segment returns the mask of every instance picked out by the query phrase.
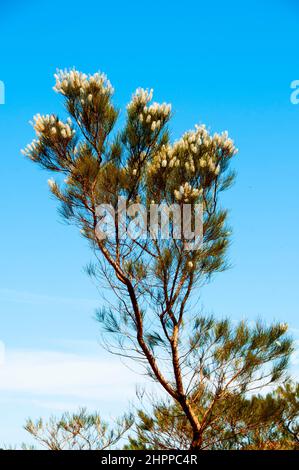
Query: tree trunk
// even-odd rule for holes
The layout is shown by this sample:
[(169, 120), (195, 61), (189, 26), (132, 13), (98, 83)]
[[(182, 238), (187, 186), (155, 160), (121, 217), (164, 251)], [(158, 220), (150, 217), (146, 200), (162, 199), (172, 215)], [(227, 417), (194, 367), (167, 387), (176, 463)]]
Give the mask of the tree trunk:
[(194, 431), (192, 441), (190, 446), (190, 450), (200, 450), (202, 446), (202, 434), (197, 431)]
[(201, 430), (200, 429), (200, 424), (198, 418), (196, 414), (188, 402), (185, 395), (178, 400), (178, 401), (186, 416), (192, 428), (193, 434), (192, 441), (190, 446), (190, 450), (198, 450), (201, 448), (203, 439)]

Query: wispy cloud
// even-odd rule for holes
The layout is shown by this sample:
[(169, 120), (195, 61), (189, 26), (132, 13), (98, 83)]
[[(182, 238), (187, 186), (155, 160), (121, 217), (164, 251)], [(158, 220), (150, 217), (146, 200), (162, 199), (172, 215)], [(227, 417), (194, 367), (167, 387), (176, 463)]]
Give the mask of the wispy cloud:
[(49, 397), (64, 397), (64, 399), (80, 399), (84, 405), (84, 400), (117, 400), (125, 397), (129, 398), (134, 396), (136, 383), (140, 381), (141, 377), (135, 374), (116, 358), (110, 359), (102, 359), (97, 355), (84, 355), (74, 354), (58, 351), (28, 350), (6, 350), (5, 361), (0, 368), (0, 392), (29, 394), (32, 398)]
[[(35, 419), (42, 417), (46, 418), (53, 414), (58, 416), (63, 412), (68, 411), (72, 412), (83, 406), (92, 411), (98, 411), (103, 418), (111, 422), (131, 408), (130, 404), (135, 400), (136, 385), (143, 382), (143, 377), (134, 373), (129, 369), (116, 357), (101, 357), (101, 350), (96, 352), (94, 347), (88, 348), (88, 342), (84, 342), (86, 353), (71, 353), (63, 351), (58, 347), (56, 351), (35, 349), (7, 349), (5, 353), (5, 359), (0, 368), (0, 407), (1, 413), (0, 444), (7, 443), (32, 442), (22, 427), (29, 417)], [(74, 349), (79, 345), (73, 344)]]
[(97, 305), (99, 301), (98, 299), (83, 298), (75, 297), (65, 297), (46, 295), (32, 292), (22, 291), (12, 289), (4, 288), (0, 288), (0, 297), (1, 301), (31, 304), (35, 304), (54, 303), (74, 305), (82, 304), (87, 305), (93, 307)]

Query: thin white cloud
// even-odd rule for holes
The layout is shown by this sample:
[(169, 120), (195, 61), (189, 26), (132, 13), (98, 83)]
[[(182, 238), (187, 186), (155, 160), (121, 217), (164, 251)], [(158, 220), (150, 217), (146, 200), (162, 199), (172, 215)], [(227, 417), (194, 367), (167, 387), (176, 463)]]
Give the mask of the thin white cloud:
[(0, 288), (0, 297), (1, 301), (21, 303), (32, 304), (56, 303), (63, 304), (75, 305), (82, 304), (87, 305), (93, 307), (97, 305), (99, 301), (96, 299), (84, 298), (51, 296), (32, 292), (13, 290), (15, 289)]
[(142, 378), (135, 374), (122, 364), (118, 358), (106, 359), (100, 359), (98, 355), (85, 355), (73, 354), (57, 351), (27, 350), (7, 350), (5, 356), (5, 362), (0, 368), (0, 392), (29, 394), (33, 397), (64, 397), (64, 399), (80, 399), (84, 405), (84, 400), (110, 401), (127, 398), (128, 400), (134, 396), (136, 384)]

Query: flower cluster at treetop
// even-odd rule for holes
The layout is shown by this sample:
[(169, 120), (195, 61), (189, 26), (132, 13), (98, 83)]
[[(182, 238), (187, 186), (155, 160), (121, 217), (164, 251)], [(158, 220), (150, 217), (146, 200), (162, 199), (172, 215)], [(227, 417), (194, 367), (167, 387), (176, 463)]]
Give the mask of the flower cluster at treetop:
[(66, 70), (61, 70), (55, 75), (56, 83), (54, 87), (55, 91), (64, 95), (69, 95), (76, 94), (81, 96), (81, 99), (91, 102), (94, 94), (99, 93), (111, 96), (114, 91), (110, 83), (105, 74), (100, 73), (96, 73), (92, 75), (87, 75), (83, 73), (79, 72), (74, 69), (70, 71)]
[[(108, 175), (110, 179), (110, 187), (105, 196), (106, 202), (113, 197), (108, 193), (128, 191), (137, 197), (138, 192), (142, 193), (143, 182), (147, 181), (147, 190), (146, 199), (160, 201), (164, 199), (182, 203), (195, 201), (203, 195), (208, 202), (208, 193), (213, 188), (224, 186), (231, 176), (223, 176), (228, 168), (229, 160), (238, 152), (227, 132), (211, 134), (204, 125), (195, 126), (195, 130), (188, 131), (178, 140), (171, 144), (167, 127), (171, 114), (171, 104), (152, 102), (153, 90), (138, 88), (127, 106), (127, 116), (123, 131), (113, 133), (118, 114), (112, 102), (113, 88), (104, 74), (87, 75), (73, 69), (60, 71), (55, 76), (56, 81), (54, 90), (64, 96), (67, 110), (70, 116), (65, 122), (53, 114), (45, 115), (36, 114), (32, 124), (37, 135), (36, 139), (22, 151), (26, 156), (51, 170), (61, 171), (68, 177), (64, 179), (65, 189), (73, 196), (73, 189), (78, 183), (82, 188), (84, 178), (93, 175), (94, 180), (93, 189), (100, 200), (103, 189), (102, 179)], [(58, 191), (58, 186), (51, 184), (52, 190)]]
[(132, 98), (131, 102), (127, 106), (127, 110), (129, 115), (137, 114), (140, 123), (146, 127), (150, 128), (152, 132), (156, 130), (158, 131), (165, 122), (170, 116), (171, 110), (171, 105), (164, 103), (160, 104), (155, 102), (148, 107), (148, 103), (152, 100), (153, 94), (152, 88), (150, 91), (142, 88), (138, 88)]
[(172, 145), (168, 143), (161, 146), (160, 150), (154, 155), (148, 166), (148, 175), (150, 176), (151, 184), (156, 190), (156, 185), (161, 187), (161, 179), (165, 181), (165, 187), (170, 193), (172, 192), (176, 201), (185, 202), (193, 201), (202, 195), (204, 190), (209, 191), (212, 186), (220, 182), (221, 175), (225, 172), (229, 165), (229, 161), (237, 152), (233, 142), (228, 136), (226, 131), (221, 134), (217, 134), (211, 135), (203, 124), (200, 126), (196, 126), (194, 131), (188, 131), (178, 140)]
[(157, 172), (162, 167), (182, 167), (188, 172), (195, 173), (196, 169), (204, 169), (216, 175), (220, 174), (220, 162), (221, 158), (230, 158), (238, 152), (232, 140), (228, 136), (226, 131), (220, 135), (215, 133), (212, 137), (208, 132), (205, 126), (196, 126), (195, 131), (187, 131), (180, 140), (176, 141), (172, 147), (169, 145), (161, 149), (160, 153), (155, 156), (153, 163), (150, 169), (151, 172)]

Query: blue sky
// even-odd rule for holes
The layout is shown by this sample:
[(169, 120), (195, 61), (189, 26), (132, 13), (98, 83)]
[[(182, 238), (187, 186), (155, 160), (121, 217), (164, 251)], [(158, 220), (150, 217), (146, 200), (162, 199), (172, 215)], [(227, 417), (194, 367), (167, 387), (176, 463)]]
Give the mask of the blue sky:
[[(287, 321), (295, 337), (299, 338), (298, 309), (299, 223), (298, 219), (299, 107), (290, 103), (291, 81), (299, 79), (298, 30), (299, 6), (295, 0), (203, 2), (199, 1), (104, 2), (92, 0), (85, 4), (76, 0), (41, 2), (30, 0), (25, 2), (0, 0), (0, 41), (1, 47), (0, 78), (5, 84), (6, 104), (0, 106), (1, 212), (0, 317), (0, 337), (6, 348), (5, 363), (0, 368), (0, 442), (18, 443), (26, 437), (21, 427), (26, 417), (46, 416), (80, 404), (99, 409), (107, 418), (124, 411), (138, 381), (143, 379), (127, 370), (117, 359), (108, 357), (98, 345), (98, 327), (93, 319), (94, 309), (101, 304), (101, 294), (82, 270), (92, 258), (87, 246), (74, 227), (65, 226), (60, 220), (47, 187), (48, 175), (20, 156), (20, 149), (33, 139), (33, 132), (28, 122), (35, 113), (61, 112), (61, 100), (52, 90), (55, 69), (75, 66), (85, 72), (104, 71), (116, 89), (115, 101), (123, 109), (136, 87), (154, 87), (156, 100), (172, 102), (174, 112), (172, 135), (174, 140), (197, 123), (205, 123), (214, 131), (228, 130), (240, 150), (235, 166), (238, 176), (236, 185), (222, 200), (230, 210), (230, 222), (233, 228), (233, 238), (230, 250), (231, 270), (218, 276), (200, 294), (205, 309), (218, 315), (227, 315), (236, 320), (242, 318)], [(123, 378), (123, 389), (120, 380), (115, 384), (115, 376)]]

